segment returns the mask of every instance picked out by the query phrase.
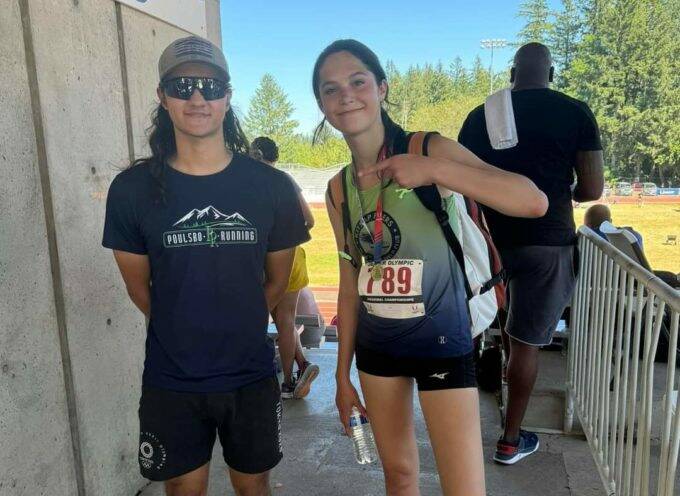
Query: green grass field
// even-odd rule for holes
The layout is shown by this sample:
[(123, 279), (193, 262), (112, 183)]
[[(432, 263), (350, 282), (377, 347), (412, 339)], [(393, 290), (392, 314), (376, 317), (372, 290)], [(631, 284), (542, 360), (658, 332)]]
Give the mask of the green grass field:
[[(642, 234), (644, 243), (645, 253), (654, 269), (667, 270), (675, 273), (680, 272), (680, 245), (664, 245), (667, 234), (680, 235), (680, 204), (647, 204), (640, 207), (634, 204), (616, 204), (610, 206), (614, 224), (621, 226), (631, 226)], [(312, 240), (304, 245), (307, 255), (307, 262), (311, 286), (338, 286), (338, 271), (337, 252), (331, 226), (324, 208), (312, 208), (315, 218), (315, 226), (311, 232)], [(575, 209), (574, 214), (577, 227), (581, 225), (586, 208), (580, 207)]]

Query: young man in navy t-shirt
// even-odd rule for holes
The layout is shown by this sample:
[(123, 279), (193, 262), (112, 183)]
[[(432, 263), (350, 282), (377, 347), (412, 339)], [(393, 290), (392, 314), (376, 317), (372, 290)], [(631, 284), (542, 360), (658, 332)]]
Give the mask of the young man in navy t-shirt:
[(227, 63), (218, 47), (198, 37), (179, 39), (167, 47), (159, 61), (159, 106), (154, 114), (150, 145), (152, 156), (138, 161), (117, 176), (109, 188), (103, 245), (113, 250), (131, 300), (149, 319), (141, 401), (139, 462), (142, 475), (150, 479), (166, 481), (166, 493), (171, 496), (206, 494), (210, 457), (218, 434), (237, 494), (270, 495), (268, 473), (282, 458), (280, 432), (281, 402), (274, 364), (274, 348), (267, 336), (268, 315), (286, 290), (295, 247), (309, 238), (295, 190), (284, 173), (247, 157), (247, 141), (230, 106), (231, 90)]

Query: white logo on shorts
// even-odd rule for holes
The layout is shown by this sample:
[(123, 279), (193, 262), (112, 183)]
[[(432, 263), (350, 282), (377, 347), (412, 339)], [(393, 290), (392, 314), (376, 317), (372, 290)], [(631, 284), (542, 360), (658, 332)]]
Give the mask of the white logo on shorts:
[(442, 344), (446, 344), (448, 342), (448, 338), (445, 336), (439, 336), (438, 339), (438, 343), (444, 345)]
[(441, 373), (436, 373), (429, 376), (429, 377), (438, 379), (440, 380), (444, 380), (445, 378), (449, 373), (450, 372), (445, 372)]
[(282, 444), (281, 429), (282, 409), (282, 405), (281, 401), (279, 401), (276, 407), (277, 427), (278, 433), (277, 431), (279, 452), (283, 454)]
[(149, 432), (140, 432), (139, 462), (141, 467), (148, 470), (154, 468), (152, 469), (160, 470), (165, 465), (167, 454), (164, 446), (157, 437), (157, 436)]

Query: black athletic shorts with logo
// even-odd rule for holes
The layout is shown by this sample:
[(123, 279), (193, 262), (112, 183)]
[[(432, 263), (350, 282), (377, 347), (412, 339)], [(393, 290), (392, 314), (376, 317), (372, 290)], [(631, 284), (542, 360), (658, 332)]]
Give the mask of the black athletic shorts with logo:
[(143, 387), (139, 408), (140, 428), (139, 464), (142, 476), (153, 481), (164, 481), (192, 471), (209, 462), (217, 434), (223, 449), (223, 456), (228, 466), (236, 471), (254, 474), (268, 471), (278, 464), (282, 457), (281, 432), (281, 420), (282, 408), (279, 385), (276, 377), (270, 377), (226, 393), (203, 393), (179, 392)]
[(369, 374), (382, 377), (411, 377), (415, 379), (419, 391), (428, 391), (477, 387), (474, 358), (472, 353), (456, 357), (438, 358), (424, 358), (394, 357), (357, 345), (356, 352), (356, 366), (359, 371)]

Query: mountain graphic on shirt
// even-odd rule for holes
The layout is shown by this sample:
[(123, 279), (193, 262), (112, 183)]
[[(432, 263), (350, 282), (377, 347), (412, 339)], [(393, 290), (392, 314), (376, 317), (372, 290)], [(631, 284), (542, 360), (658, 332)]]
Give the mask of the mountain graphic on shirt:
[(184, 229), (209, 226), (214, 227), (221, 226), (226, 227), (247, 226), (251, 226), (250, 222), (237, 212), (227, 216), (211, 205), (203, 209), (193, 209), (174, 224), (173, 227), (186, 228)]

